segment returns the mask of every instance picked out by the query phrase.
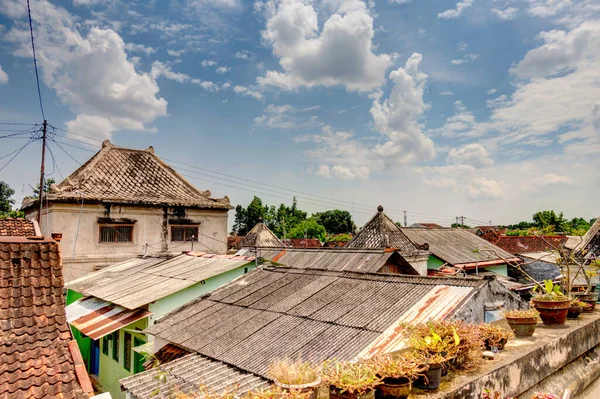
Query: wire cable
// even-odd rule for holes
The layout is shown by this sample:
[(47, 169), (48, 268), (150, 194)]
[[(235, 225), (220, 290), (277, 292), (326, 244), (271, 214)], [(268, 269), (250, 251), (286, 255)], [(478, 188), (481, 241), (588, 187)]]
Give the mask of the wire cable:
[(40, 108), (43, 119), (46, 120), (43, 105), (41, 92), (39, 78), (35, 48), (34, 39), (33, 29), (33, 25), (31, 15), (30, 1), (27, 0), (27, 5), (29, 21), (31, 40), (33, 57), (35, 73), (36, 77), (37, 87)]
[(0, 160), (5, 158), (13, 154), (14, 154), (14, 156), (8, 160), (6, 164), (1, 168), (0, 167), (0, 172), (6, 168), (23, 150), (26, 147), (34, 141), (36, 140), (32, 138), (27, 142), (27, 143), (18, 149), (2, 157), (0, 157)]

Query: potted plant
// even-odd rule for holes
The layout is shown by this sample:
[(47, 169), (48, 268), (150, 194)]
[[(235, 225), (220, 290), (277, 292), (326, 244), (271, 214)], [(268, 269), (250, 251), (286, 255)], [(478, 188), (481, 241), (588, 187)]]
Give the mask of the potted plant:
[(578, 299), (575, 299), (571, 301), (571, 305), (568, 311), (567, 316), (568, 319), (574, 319), (578, 318), (583, 311), (587, 304), (583, 302)]
[(559, 397), (553, 394), (545, 393), (541, 393), (537, 392), (533, 395), (532, 394), (531, 399), (560, 399)]
[(529, 337), (533, 335), (537, 324), (539, 314), (537, 310), (533, 308), (525, 310), (514, 310), (506, 311), (504, 315), (511, 329), (516, 337)]
[(559, 284), (555, 284), (550, 280), (545, 280), (544, 283), (542, 292), (538, 292), (539, 285), (534, 288), (534, 296), (532, 301), (536, 309), (540, 314), (541, 319), (545, 325), (560, 325), (564, 324), (571, 304), (571, 299), (566, 296), (561, 292)]
[(443, 337), (430, 329), (435, 328), (435, 324), (429, 324), (430, 334), (422, 336), (422, 330), (417, 329), (413, 329), (408, 341), (410, 346), (414, 351), (412, 355), (417, 363), (428, 368), (423, 372), (423, 376), (416, 380), (415, 386), (423, 389), (434, 390), (439, 387), (443, 369), (446, 362), (456, 357), (458, 353), (460, 342), (460, 338), (455, 330), (451, 336), (444, 335)]
[(348, 362), (342, 362), (335, 360), (329, 360), (324, 363), (322, 375), (324, 380), (330, 387), (330, 399), (374, 399), (375, 395), (375, 387), (379, 385), (382, 380), (376, 374), (374, 369), (364, 362), (358, 362), (354, 363)]
[(428, 368), (417, 363), (414, 358), (406, 356), (384, 354), (386, 355), (377, 355), (365, 362), (375, 371), (378, 377), (382, 379), (381, 385), (377, 386), (376, 398), (381, 399), (392, 399), (397, 398), (404, 399), (408, 397), (412, 388), (412, 382), (420, 376)]
[(290, 391), (293, 390), (310, 394), (309, 398), (316, 399), (316, 389), (321, 383), (321, 379), (316, 370), (312, 367), (310, 363), (299, 360), (293, 361), (287, 358), (273, 362), (269, 365), (268, 374), (273, 380), (276, 385), (284, 390)]
[(443, 355), (439, 353), (434, 353), (419, 351), (411, 352), (411, 355), (416, 363), (425, 368), (425, 371), (415, 381), (414, 386), (421, 389), (428, 390), (434, 390), (438, 389), (441, 382), (443, 364), (450, 359), (447, 355)]
[(502, 350), (508, 341), (512, 333), (496, 325), (485, 323), (478, 326), (481, 336), (481, 338), (487, 350), (494, 350), (495, 347), (498, 350)]
[[(310, 393), (300, 391), (296, 390), (285, 390), (278, 386), (270, 386), (272, 387), (254, 390), (247, 393), (241, 398), (246, 399), (307, 399), (310, 397)], [(209, 396), (201, 395), (197, 399), (240, 399), (239, 395), (232, 398), (228, 397)]]

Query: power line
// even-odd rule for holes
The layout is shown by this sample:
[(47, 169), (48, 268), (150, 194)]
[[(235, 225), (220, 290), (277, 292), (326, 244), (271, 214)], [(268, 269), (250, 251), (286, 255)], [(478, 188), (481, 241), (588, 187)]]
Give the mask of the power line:
[(0, 157), (0, 160), (5, 158), (13, 154), (14, 154), (14, 156), (8, 160), (6, 164), (1, 168), (0, 167), (0, 172), (6, 168), (22, 151), (22, 150), (30, 144), (35, 140), (34, 138), (30, 138), (30, 140), (24, 145), (18, 149), (2, 157)]
[(36, 55), (35, 49), (33, 29), (32, 22), (30, 5), (30, 1), (27, 0), (27, 4), (29, 21), (31, 40), (34, 65), (36, 78), (38, 95), (39, 99), (39, 103), (43, 120), (46, 120), (44, 111), (40, 86)]
[(18, 125), (25, 126), (31, 126), (36, 125), (38, 124), (32, 123), (18, 123), (4, 122), (0, 122), (0, 125), (15, 125), (20, 126)]

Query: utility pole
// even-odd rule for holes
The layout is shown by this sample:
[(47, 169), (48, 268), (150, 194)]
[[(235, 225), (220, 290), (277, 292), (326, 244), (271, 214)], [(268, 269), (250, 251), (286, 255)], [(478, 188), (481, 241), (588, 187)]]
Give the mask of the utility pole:
[(461, 228), (465, 229), (464, 228), (464, 216), (459, 217), (461, 218)]
[(407, 227), (407, 211), (405, 210), (403, 211), (404, 215), (404, 226)]
[(457, 215), (455, 218), (455, 225), (457, 229), (459, 226), (458, 220), (459, 218)]
[(39, 204), (39, 208), (37, 220), (41, 232), (42, 226), (41, 219), (43, 207), (44, 180), (45, 157), (45, 153), (47, 133), (47, 121), (44, 119), (43, 126), (42, 149), (41, 158), (40, 179), (38, 196)]

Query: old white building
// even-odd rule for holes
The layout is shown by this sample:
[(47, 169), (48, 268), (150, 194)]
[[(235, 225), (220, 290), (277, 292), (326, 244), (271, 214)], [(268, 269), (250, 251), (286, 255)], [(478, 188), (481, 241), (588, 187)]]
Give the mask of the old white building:
[[(232, 209), (228, 197), (219, 199), (211, 198), (211, 191), (199, 191), (174, 170), (155, 155), (152, 147), (145, 150), (138, 150), (116, 147), (107, 140), (102, 144), (102, 149), (60, 184), (52, 186), (48, 195), (44, 195), (41, 228), (43, 234), (62, 233), (61, 247), (65, 279), (69, 281), (109, 264), (125, 260), (137, 255), (156, 253), (180, 253), (186, 250), (197, 250), (224, 254), (226, 250), (228, 210)], [(26, 199), (22, 205), (28, 219), (36, 219), (40, 202), (35, 199)]]

